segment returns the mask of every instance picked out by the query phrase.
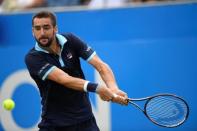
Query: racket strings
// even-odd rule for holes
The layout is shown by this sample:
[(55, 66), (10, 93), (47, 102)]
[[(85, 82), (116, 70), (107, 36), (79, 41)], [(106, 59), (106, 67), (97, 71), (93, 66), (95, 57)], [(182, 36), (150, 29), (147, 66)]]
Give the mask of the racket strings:
[(182, 123), (185, 119), (187, 115), (188, 111), (187, 106), (184, 101), (176, 97), (170, 96), (160, 96), (152, 99), (147, 103), (146, 108), (146, 113), (149, 118), (154, 122), (160, 125), (166, 126), (168, 127), (178, 125)]

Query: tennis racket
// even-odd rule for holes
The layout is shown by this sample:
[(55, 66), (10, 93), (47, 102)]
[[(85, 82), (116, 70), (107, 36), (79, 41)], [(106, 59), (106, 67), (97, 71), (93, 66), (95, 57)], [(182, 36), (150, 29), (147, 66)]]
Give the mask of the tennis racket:
[[(179, 126), (184, 123), (187, 119), (189, 115), (189, 107), (186, 101), (182, 98), (173, 94), (159, 94), (152, 96), (143, 98), (135, 99), (130, 98), (128, 99), (128, 103), (129, 103), (137, 108), (142, 111), (147, 118), (152, 122), (157, 125), (164, 127), (172, 128), (175, 127)], [(144, 101), (144, 107), (142, 108), (136, 103), (134, 103), (138, 101)]]

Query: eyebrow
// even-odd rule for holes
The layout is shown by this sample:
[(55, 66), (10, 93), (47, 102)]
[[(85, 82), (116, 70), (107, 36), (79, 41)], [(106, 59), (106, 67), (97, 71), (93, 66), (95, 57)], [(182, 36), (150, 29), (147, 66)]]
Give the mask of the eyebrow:
[(32, 27), (41, 27), (52, 26), (50, 24), (47, 24), (43, 25), (35, 25)]

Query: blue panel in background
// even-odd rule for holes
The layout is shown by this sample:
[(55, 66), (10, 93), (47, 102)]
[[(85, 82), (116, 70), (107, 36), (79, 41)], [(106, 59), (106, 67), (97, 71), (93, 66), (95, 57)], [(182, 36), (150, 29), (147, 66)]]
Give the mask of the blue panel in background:
[[(197, 13), (196, 3), (187, 3), (185, 4), (157, 5), (128, 8), (124, 8), (92, 10), (77, 11), (61, 12), (57, 12), (59, 32), (74, 32), (82, 38), (87, 41), (104, 41), (117, 40), (140, 39), (154, 39), (163, 38), (184, 37), (197, 36)], [(32, 13), (26, 13), (24, 14), (4, 15), (0, 15), (0, 28), (3, 32), (0, 36), (0, 44), (18, 44), (32, 44), (31, 21)], [(23, 32), (19, 34), (18, 31)], [(12, 39), (9, 39), (11, 35)]]
[(25, 83), (17, 87), (13, 95), (13, 100), (17, 103), (15, 108), (13, 111), (13, 117), (17, 124), (18, 125), (21, 127), (27, 128), (32, 126), (36, 124), (39, 120), (41, 111), (40, 104), (40, 97), (37, 89), (31, 85), (29, 84), (25, 84)]
[(3, 131), (3, 128), (0, 122), (0, 131)]
[[(113, 69), (120, 87), (127, 92), (129, 96), (133, 98), (137, 98), (149, 96), (158, 93), (173, 93), (178, 95), (184, 97), (189, 104), (191, 109), (191, 113), (189, 119), (185, 124), (180, 127), (172, 129), (170, 130), (177, 131), (182, 131), (187, 129), (194, 130), (197, 128), (195, 125), (195, 121), (197, 121), (197, 113), (192, 111), (197, 110), (197, 107), (195, 101), (196, 82), (196, 78), (197, 69), (195, 68), (197, 65), (197, 55), (196, 51), (197, 45), (196, 43), (197, 39), (169, 39), (167, 40), (149, 41), (137, 43), (130, 41), (125, 42), (125, 41), (114, 41), (106, 43), (98, 43), (96, 46), (97, 51), (101, 53), (101, 57), (107, 61), (111, 65)], [(112, 104), (113, 131), (126, 130), (156, 130), (154, 131), (167, 130), (164, 128), (158, 127), (153, 124), (139, 111), (133, 107), (121, 107), (118, 105)], [(117, 44), (121, 42), (121, 45)]]
[[(132, 106), (126, 107), (115, 104), (111, 104), (111, 126), (112, 131), (119, 131), (121, 130), (128, 131), (132, 130), (137, 131), (145, 130), (158, 131), (170, 130), (171, 131), (197, 131), (196, 123), (197, 119), (196, 88), (197, 68), (197, 12), (196, 3), (177, 4), (153, 6), (123, 8), (119, 9), (89, 10), (81, 11), (59, 12), (57, 14), (59, 26), (59, 32), (65, 32), (70, 31), (86, 41), (94, 48), (99, 56), (111, 66), (113, 70), (120, 88), (127, 92), (130, 97), (135, 98), (144, 97), (163, 92), (174, 93), (185, 98), (188, 102), (191, 110), (189, 118), (187, 122), (178, 128), (168, 129), (159, 127), (153, 124), (138, 110)], [(0, 34), (0, 54), (1, 60), (0, 69), (0, 89), (7, 78), (15, 72), (26, 68), (24, 62), (24, 57), (28, 50), (34, 45), (34, 41), (31, 30), (31, 21), (32, 13), (26, 14), (0, 15), (0, 29), (3, 33)], [(13, 117), (17, 124), (24, 128), (28, 128), (38, 122), (40, 108), (39, 95), (35, 89), (30, 85), (24, 83), (18, 86), (13, 95), (13, 99), (17, 102), (18, 107), (13, 110)], [(87, 80), (94, 81), (94, 70), (89, 66), (83, 62), (83, 66)], [(23, 103), (27, 103), (28, 100), (28, 110), (25, 110)], [(91, 95), (94, 105), (96, 105), (95, 97)], [(0, 131), (4, 130), (2, 123), (0, 123)], [(26, 122), (30, 113), (34, 115)], [(34, 107), (34, 111), (29, 109)]]

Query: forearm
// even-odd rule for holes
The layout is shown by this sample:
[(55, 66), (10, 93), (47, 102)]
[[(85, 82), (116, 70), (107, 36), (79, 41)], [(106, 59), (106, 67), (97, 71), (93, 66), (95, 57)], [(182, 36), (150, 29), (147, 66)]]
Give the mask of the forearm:
[(51, 71), (47, 77), (47, 79), (51, 80), (55, 82), (64, 86), (65, 88), (69, 88), (75, 90), (89, 92), (96, 92), (98, 87), (99, 87), (97, 83), (91, 82), (88, 81), (80, 78), (74, 77), (71, 76), (66, 73), (60, 69), (58, 68), (54, 68), (52, 72)]
[(113, 89), (117, 89), (118, 87), (116, 83), (115, 77), (110, 67), (105, 63), (102, 64), (101, 63), (98, 71), (102, 79), (105, 83), (108, 88)]
[(55, 82), (60, 84), (64, 86), (65, 87), (80, 91), (84, 91), (84, 89), (83, 88), (86, 81), (86, 80), (81, 79), (79, 78), (73, 77), (69, 75), (61, 70), (57, 68), (55, 68), (48, 76), (47, 78), (50, 80), (55, 81)]
[(112, 92), (114, 96), (112, 100), (112, 101), (120, 104), (126, 105), (129, 103), (125, 100), (127, 100), (127, 94), (118, 88), (114, 75), (111, 69), (108, 65), (104, 63), (101, 67), (100, 63), (101, 68), (100, 66), (100, 68), (99, 72), (101, 77), (107, 86)]
[(102, 79), (108, 88), (113, 89), (118, 89), (118, 86), (117, 86), (115, 78), (113, 73), (110, 67), (104, 62), (96, 55), (89, 61), (90, 64), (94, 66), (94, 67), (99, 73)]
[(96, 83), (91, 82), (78, 78), (70, 76), (69, 75), (58, 68), (55, 68), (52, 72), (51, 71), (47, 77), (47, 79), (54, 81), (62, 85), (66, 88), (69, 88), (75, 90), (87, 92), (94, 92), (98, 93), (102, 100), (108, 101), (113, 99), (113, 95), (109, 89), (107, 87), (103, 85), (99, 85)]
[(65, 87), (80, 91), (84, 91), (84, 88), (83, 88), (86, 81), (82, 79), (70, 76), (66, 76), (68, 77), (62, 77), (62, 79), (60, 83), (61, 84)]

